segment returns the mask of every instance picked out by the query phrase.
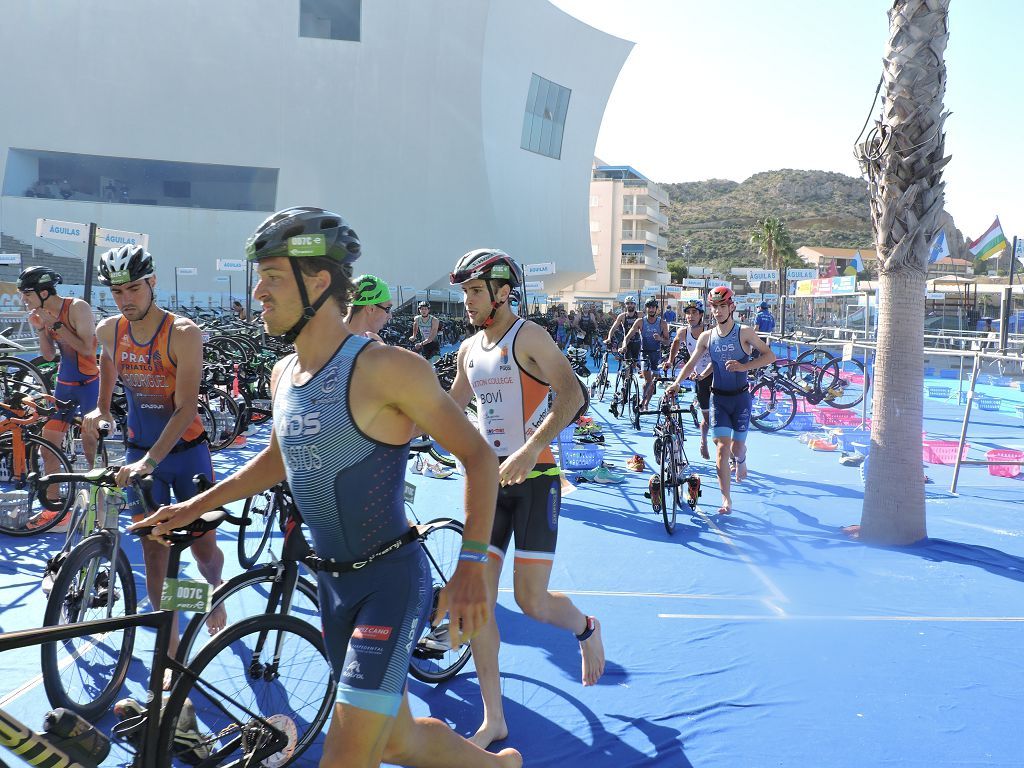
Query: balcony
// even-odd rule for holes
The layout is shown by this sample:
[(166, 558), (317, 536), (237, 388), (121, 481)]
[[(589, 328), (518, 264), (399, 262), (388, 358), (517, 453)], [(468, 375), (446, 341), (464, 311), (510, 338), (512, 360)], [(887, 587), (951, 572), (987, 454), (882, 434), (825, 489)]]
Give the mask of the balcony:
[(640, 217), (644, 217), (663, 226), (668, 226), (668, 218), (656, 208), (644, 205), (625, 205), (623, 208), (623, 217), (630, 217), (635, 216)]
[(635, 179), (627, 179), (623, 181), (623, 185), (632, 194), (644, 194), (663, 204), (667, 204), (669, 200), (668, 196), (662, 188), (656, 184), (647, 180)]
[(657, 270), (661, 272), (667, 272), (667, 263), (665, 259), (653, 255), (643, 254), (622, 254), (620, 258), (620, 266)]

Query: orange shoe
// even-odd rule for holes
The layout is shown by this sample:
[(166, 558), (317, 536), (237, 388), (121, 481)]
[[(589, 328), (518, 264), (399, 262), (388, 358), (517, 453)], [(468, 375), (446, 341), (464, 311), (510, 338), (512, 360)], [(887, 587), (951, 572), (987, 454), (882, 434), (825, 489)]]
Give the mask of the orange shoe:
[(629, 470), (637, 472), (643, 472), (646, 467), (644, 458), (638, 454), (636, 454), (626, 461), (626, 466)]

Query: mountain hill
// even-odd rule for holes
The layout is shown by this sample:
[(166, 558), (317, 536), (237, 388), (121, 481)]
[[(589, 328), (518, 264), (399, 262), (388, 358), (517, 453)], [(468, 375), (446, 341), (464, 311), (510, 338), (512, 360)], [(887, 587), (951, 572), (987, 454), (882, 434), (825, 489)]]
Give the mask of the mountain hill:
[(741, 183), (717, 179), (696, 182), (660, 183), (670, 197), (666, 212), (669, 222), (667, 231), (668, 247), (665, 257), (669, 260), (681, 260), (687, 265), (713, 266), (720, 274), (735, 266), (763, 266), (763, 260), (748, 242), (757, 220), (769, 216), (776, 216), (783, 220), (790, 231), (794, 246), (873, 247), (867, 184), (860, 179), (832, 172), (783, 169), (755, 174)]

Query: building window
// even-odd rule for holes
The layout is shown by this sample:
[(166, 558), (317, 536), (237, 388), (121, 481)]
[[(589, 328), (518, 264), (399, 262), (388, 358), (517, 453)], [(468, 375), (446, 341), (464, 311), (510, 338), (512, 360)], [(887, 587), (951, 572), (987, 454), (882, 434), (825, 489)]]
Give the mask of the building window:
[(596, 256), (600, 253), (600, 248), (598, 243), (593, 243), (591, 244), (592, 250), (592, 256)]
[(599, 196), (590, 196), (590, 207), (599, 207), (600, 203)]
[(600, 232), (600, 222), (596, 220), (590, 220), (590, 232)]
[(301, 37), (351, 41), (360, 41), (361, 0), (300, 0), (300, 24), (299, 33)]
[(564, 127), (571, 94), (571, 90), (533, 74), (526, 104), (521, 141), (521, 148), (555, 159), (560, 159)]
[(11, 148), (9, 152), (1, 191), (4, 196), (50, 198), (74, 201), (248, 211), (275, 211), (278, 169), (193, 163), (148, 159), (87, 155), (39, 150)]

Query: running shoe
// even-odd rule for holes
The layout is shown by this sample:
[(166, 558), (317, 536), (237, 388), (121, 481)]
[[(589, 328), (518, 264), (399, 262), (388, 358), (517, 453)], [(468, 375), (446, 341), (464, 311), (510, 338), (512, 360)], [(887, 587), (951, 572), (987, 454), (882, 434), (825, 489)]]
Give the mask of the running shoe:
[(574, 438), (576, 443), (583, 444), (603, 444), (605, 441), (603, 434), (588, 434)]
[[(46, 526), (54, 520), (62, 512), (55, 510), (44, 509), (27, 521), (26, 528), (32, 530)], [(49, 532), (67, 532), (70, 521), (70, 515), (65, 514), (63, 520), (53, 527), (49, 529)]]
[(423, 458), (422, 454), (417, 454), (411, 469), (412, 473), (417, 474), (423, 474), (425, 462)]
[(577, 476), (587, 481), (601, 484), (617, 484), (625, 481), (625, 475), (614, 472), (602, 466), (595, 469), (580, 471)]
[(426, 650), (438, 653), (442, 653), (451, 650), (451, 641), (449, 629), (449, 624), (446, 622), (435, 628), (419, 640), (417, 645)]
[(645, 497), (651, 500), (653, 510), (657, 513), (661, 511), (662, 505), (661, 483), (660, 476), (656, 475), (652, 475), (649, 481), (648, 491), (645, 493)]
[(442, 479), (450, 477), (455, 471), (451, 468), (443, 467), (429, 462), (425, 462), (425, 465), (421, 473), (426, 477), (437, 479)]
[(630, 471), (641, 472), (645, 470), (646, 466), (644, 458), (638, 454), (635, 454), (626, 461), (626, 466)]

